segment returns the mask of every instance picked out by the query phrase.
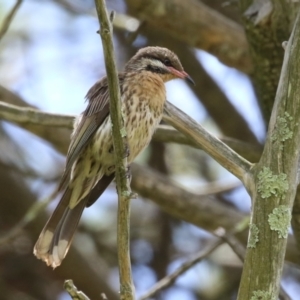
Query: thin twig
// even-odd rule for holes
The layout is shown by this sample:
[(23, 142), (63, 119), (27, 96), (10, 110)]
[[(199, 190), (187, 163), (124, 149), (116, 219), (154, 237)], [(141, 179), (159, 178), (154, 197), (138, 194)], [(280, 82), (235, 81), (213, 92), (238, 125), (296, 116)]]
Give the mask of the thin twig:
[(106, 297), (105, 293), (101, 293), (101, 295), (100, 295), (102, 299), (103, 300), (108, 300), (107, 295)]
[(217, 248), (222, 244), (225, 243), (220, 239), (216, 239), (211, 242), (203, 249), (197, 254), (195, 256), (188, 260), (179, 267), (176, 271), (165, 277), (155, 284), (147, 293), (142, 296), (141, 296), (139, 300), (144, 300), (154, 296), (154, 295), (171, 285), (177, 278), (203, 259), (209, 255)]
[(200, 196), (206, 196), (218, 194), (228, 192), (237, 188), (238, 187), (242, 186), (241, 182), (237, 180), (233, 180), (235, 181), (227, 182), (223, 182), (219, 181), (206, 183), (205, 184), (199, 183), (200, 184), (195, 184), (191, 187), (185, 187), (185, 189)]
[[(193, 257), (187, 261), (174, 272), (167, 276), (162, 279), (151, 288), (147, 293), (142, 296), (139, 300), (144, 300), (155, 295), (155, 294), (169, 286), (181, 275), (196, 264), (209, 255), (217, 248), (225, 242), (228, 243), (229, 240), (232, 241), (235, 239), (233, 234), (241, 232), (247, 228), (249, 223), (248, 216), (241, 221), (236, 224), (232, 232), (233, 233), (227, 233), (224, 228), (219, 228), (212, 233), (219, 238), (215, 239), (209, 243), (206, 247)], [(230, 243), (230, 245), (234, 251), (236, 250), (235, 246), (238, 244), (239, 247), (242, 247), (238, 241), (235, 241), (236, 244)]]
[(131, 272), (129, 245), (130, 201), (132, 194), (130, 184), (127, 172), (127, 158), (123, 159), (127, 148), (126, 134), (121, 111), (120, 90), (118, 78), (114, 56), (114, 52), (112, 38), (112, 23), (113, 15), (111, 15), (111, 19), (109, 19), (106, 9), (104, 0), (95, 0), (98, 17), (100, 25), (100, 33), (103, 47), (107, 76), (109, 85), (110, 105), (110, 115), (112, 123), (112, 129), (114, 150), (115, 162), (115, 171), (118, 196), (118, 231), (117, 235), (118, 245), (118, 255), (120, 279), (120, 300), (129, 300), (134, 299), (134, 289)]
[(250, 162), (240, 156), (226, 145), (218, 139), (209, 134), (204, 128), (190, 117), (170, 103), (171, 102), (166, 102), (165, 109), (165, 113), (163, 117), (164, 121), (165, 121), (190, 138), (200, 146), (206, 152), (224, 167), (243, 182), (246, 188), (249, 180), (248, 175), (252, 165)]
[(64, 289), (66, 290), (73, 300), (90, 300), (82, 291), (78, 291), (77, 287), (74, 285), (73, 281), (69, 279), (70, 280), (65, 280), (64, 285)]
[[(226, 232), (225, 229), (221, 228), (217, 229), (219, 230), (214, 231), (214, 235), (218, 237), (222, 240), (228, 244), (233, 251), (239, 258), (243, 263), (245, 255), (246, 250), (243, 244), (239, 242), (239, 240), (235, 237), (233, 233), (229, 232)], [(243, 229), (243, 230), (247, 228), (249, 225), (248, 221), (247, 223), (244, 223), (246, 227), (244, 228)], [(248, 220), (248, 217), (245, 218)]]
[(17, 1), (14, 6), (13, 6), (11, 10), (4, 20), (0, 30), (0, 40), (1, 40), (7, 31), (17, 11), (22, 3), (22, 0), (17, 0)]

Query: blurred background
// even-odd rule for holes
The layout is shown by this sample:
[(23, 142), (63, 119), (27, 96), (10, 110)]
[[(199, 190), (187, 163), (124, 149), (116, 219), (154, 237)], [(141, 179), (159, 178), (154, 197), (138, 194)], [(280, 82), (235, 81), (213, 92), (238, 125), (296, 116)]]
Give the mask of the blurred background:
[[(226, 137), (252, 162), (257, 161), (265, 138), (267, 122), (249, 76), (253, 68), (249, 55), (237, 1), (179, 1), (107, 0), (108, 9), (117, 11), (114, 26), (114, 44), (119, 71), (139, 48), (150, 45), (166, 46), (177, 53), (185, 69), (194, 79), (196, 86), (190, 86), (178, 79), (167, 84), (168, 100), (184, 111), (217, 137)], [(54, 271), (32, 255), (33, 246), (56, 201), (35, 217), (33, 221), (10, 236), (11, 231), (33, 204), (47, 198), (56, 187), (63, 171), (70, 129), (46, 127), (28, 124), (19, 125), (0, 121), (0, 299), (71, 299), (63, 289), (63, 280), (73, 279), (77, 287), (93, 299), (100, 299), (100, 293), (105, 293), (109, 300), (118, 299), (119, 284), (116, 243), (116, 227), (117, 197), (114, 183), (92, 207), (85, 210), (71, 250), (62, 265)], [(193, 255), (207, 247), (214, 237), (212, 233), (219, 227), (229, 230), (248, 215), (251, 205), (249, 196), (238, 180), (202, 151), (185, 145), (162, 142), (164, 138), (155, 140), (137, 159), (133, 171), (133, 188), (141, 197), (132, 201), (131, 228), (131, 253), (134, 281), (138, 298), (145, 294), (155, 283), (178, 268)], [(89, 88), (105, 74), (101, 40), (97, 32), (99, 25), (93, 0), (26, 0), (20, 6), (7, 32), (0, 38), (0, 100), (11, 104), (34, 107), (47, 112), (76, 115), (85, 108), (84, 98)], [(216, 300), (236, 299), (243, 264), (226, 242), (181, 276), (171, 285), (150, 298), (164, 300)], [(295, 245), (292, 245), (282, 284), (293, 300), (300, 292), (298, 261)], [(11, 0), (0, 0), (0, 26), (16, 2)], [(201, 22), (201, 11), (208, 17), (220, 19), (220, 24), (203, 20), (208, 28), (194, 30), (189, 22)], [(237, 47), (245, 47), (245, 54), (230, 48), (230, 33)], [(241, 243), (246, 243), (247, 233), (243, 232), (238, 237)], [(151, 188), (159, 181), (163, 186), (162, 190)], [(230, 25), (228, 30), (224, 27), (216, 28), (223, 22)], [(188, 5), (181, 11), (176, 10), (176, 5)], [(183, 30), (172, 33), (173, 25)], [(182, 13), (180, 20), (173, 17)], [(219, 45), (213, 45), (215, 37)], [(210, 12), (205, 14), (203, 6)]]

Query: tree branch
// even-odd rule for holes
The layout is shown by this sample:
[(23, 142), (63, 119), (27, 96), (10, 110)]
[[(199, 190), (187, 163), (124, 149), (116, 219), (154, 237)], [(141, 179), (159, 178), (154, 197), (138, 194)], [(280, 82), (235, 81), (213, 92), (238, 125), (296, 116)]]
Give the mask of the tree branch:
[(12, 8), (11, 10), (4, 20), (2, 26), (0, 30), (0, 42), (1, 40), (9, 28), (10, 25), (17, 11), (21, 5), (23, 0), (17, 0), (15, 4)]
[[(196, 145), (205, 151), (223, 166), (241, 180), (245, 184), (246, 180), (246, 176), (252, 165), (248, 161), (241, 157), (218, 139), (209, 134), (204, 128), (180, 110), (170, 103), (168, 101), (165, 106), (165, 112), (163, 118), (165, 121), (169, 123), (188, 137), (193, 140)], [(72, 117), (66, 117), (65, 121), (61, 115), (57, 117), (52, 114), (47, 115), (44, 113), (39, 117), (37, 112), (30, 109), (22, 109), (20, 110), (10, 105), (0, 103), (4, 109), (2, 114), (0, 110), (0, 117), (9, 118), (18, 122), (25, 122), (31, 120), (40, 124), (44, 123), (48, 125), (52, 122), (57, 122), (66, 126), (70, 126)], [(122, 140), (121, 133), (122, 129), (117, 131)], [(122, 172), (126, 173), (124, 166)], [(28, 115), (25, 114), (27, 110)], [(122, 155), (120, 159), (122, 162)], [(33, 118), (32, 115), (36, 115)]]
[(148, 168), (140, 166), (137, 164), (132, 164), (131, 167), (134, 175), (132, 179), (132, 188), (141, 196), (150, 199), (157, 204), (166, 212), (175, 217), (183, 220), (209, 231), (213, 231), (222, 226), (227, 232), (231, 230), (246, 217), (246, 215), (222, 203), (215, 201), (211, 197), (201, 196), (195, 193), (190, 192), (179, 186), (167, 177)]
[(253, 74), (253, 78), (258, 99), (267, 125), (271, 115), (281, 70), (284, 52), (282, 46), (282, 42), (288, 40), (296, 15), (299, 4), (293, 1), (272, 0), (253, 1), (255, 0), (239, 0), (239, 4), (244, 25), (252, 56), (254, 70)]
[[(3, 259), (9, 264), (16, 257), (21, 267), (25, 262), (28, 263), (29, 267), (35, 270), (39, 273), (38, 278), (43, 277), (54, 278), (62, 284), (66, 278), (71, 278), (75, 281), (77, 286), (82, 290), (92, 299), (97, 299), (102, 291), (108, 296), (109, 300), (114, 300), (119, 299), (118, 295), (113, 291), (106, 281), (107, 273), (103, 268), (96, 268), (94, 262), (90, 262), (90, 257), (80, 251), (82, 244), (77, 244), (75, 238), (75, 243), (71, 248), (67, 257), (61, 267), (56, 269), (55, 272), (39, 261), (32, 255), (19, 256), (19, 255), (14, 256), (12, 251), (6, 252), (7, 256), (2, 250)], [(0, 163), (0, 185), (2, 202), (0, 216), (2, 228), (4, 223), (6, 229), (16, 224), (24, 217), (24, 213), (28, 211), (36, 201), (36, 196), (30, 188), (23, 175)], [(45, 211), (40, 212), (32, 222), (26, 225), (23, 232), (29, 239), (31, 245), (36, 240), (49, 216)], [(22, 278), (20, 280), (25, 283), (29, 279), (19, 274)], [(6, 247), (14, 247), (10, 244), (6, 244)], [(28, 283), (33, 287), (33, 282)], [(38, 299), (45, 299), (42, 296)], [(7, 266), (2, 265), (4, 269)]]
[(72, 280), (65, 280), (64, 284), (64, 288), (68, 293), (71, 297), (72, 299), (77, 300), (90, 300), (82, 291), (78, 291), (77, 287), (74, 284)]
[[(0, 101), (0, 119), (2, 119), (19, 124), (22, 128), (28, 129), (27, 125), (35, 124), (41, 126), (47, 126), (64, 128), (73, 129), (73, 124), (75, 116), (69, 115), (57, 114), (39, 111), (39, 110), (29, 107), (23, 107), (6, 103), (7, 102)], [(170, 126), (160, 125), (153, 136), (153, 140), (168, 143), (175, 143), (192, 146), (192, 147), (202, 149), (201, 145), (200, 145), (176, 130)], [(251, 161), (255, 162), (259, 160), (262, 152), (262, 147), (257, 146), (231, 138), (223, 137), (220, 139), (238, 153)], [(36, 131), (29, 130), (33, 133)], [(45, 138), (47, 135), (41, 136)]]
[[(185, 220), (207, 230), (213, 230), (218, 226), (222, 226), (227, 230), (234, 227), (235, 224), (243, 219), (244, 215), (235, 211), (233, 215), (227, 208), (219, 207), (219, 203), (210, 201), (199, 201), (199, 195), (187, 192), (174, 184), (169, 188), (173, 191), (170, 195), (169, 192), (168, 183), (163, 179), (159, 178), (157, 174), (150, 173), (143, 167), (133, 164), (131, 169), (133, 173), (132, 186), (141, 196), (147, 197), (158, 204), (164, 210), (177, 218)], [(61, 128), (56, 127), (55, 133), (57, 137), (53, 142), (51, 132), (53, 131), (51, 127), (41, 126), (37, 123), (36, 127), (41, 131), (40, 136), (50, 143), (55, 147), (59, 146), (64, 150), (63, 154), (67, 152), (69, 141), (65, 136), (70, 134), (70, 130), (65, 131)], [(191, 139), (186, 137), (182, 134), (168, 127), (166, 131), (172, 131), (172, 135), (176, 132), (172, 138), (166, 137), (168, 142), (180, 142), (201, 147), (198, 142), (196, 145)], [(300, 264), (298, 253), (293, 239), (290, 238), (287, 256), (287, 260), (296, 264)], [(10, 92), (8, 97), (5, 95), (9, 92), (0, 86), (0, 96), (1, 96), (13, 103), (24, 106), (28, 104), (15, 95)], [(43, 120), (51, 126), (56, 125), (47, 120), (49, 113), (43, 113), (43, 118), (33, 117), (32, 120), (40, 119), (43, 125)], [(72, 127), (73, 117), (68, 116), (64, 116), (65, 120), (65, 125), (68, 129)], [(13, 108), (15, 114), (18, 114), (20, 107), (9, 106)], [(29, 123), (29, 128), (26, 126), (24, 127), (35, 134), (35, 130), (32, 130), (32, 124)], [(178, 206), (176, 201), (171, 204), (170, 199), (178, 199)], [(246, 243), (246, 237), (244, 234), (241, 241)], [(54, 121), (55, 115), (50, 114), (50, 118)], [(165, 186), (156, 185), (160, 182), (164, 182)], [(0, 116), (2, 111), (2, 106), (0, 103)], [(39, 115), (40, 111), (37, 110), (34, 112)], [(26, 122), (30, 122), (30, 118), (26, 118)], [(156, 133), (160, 136), (160, 128)], [(184, 206), (180, 205), (181, 201), (184, 201)], [(203, 215), (197, 212), (206, 212)], [(17, 118), (12, 115), (13, 120)], [(162, 132), (165, 130), (163, 125)], [(158, 137), (159, 141), (162, 137)]]
[[(22, 128), (27, 130), (42, 138), (46, 139), (50, 143), (51, 143), (56, 150), (62, 153), (66, 153), (68, 149), (70, 139), (70, 135), (71, 131), (68, 129), (62, 127), (58, 128), (57, 125), (54, 131), (53, 128), (45, 126), (40, 126), (40, 122), (35, 124), (30, 122), (30, 118), (29, 116), (25, 119), (29, 122), (20, 123), (16, 120), (19, 125), (22, 124)], [(31, 105), (30, 105), (19, 96), (15, 93), (12, 92), (0, 85), (0, 100), (10, 104), (18, 106), (16, 109), (22, 107), (26, 107), (37, 108)], [(2, 109), (7, 111), (3, 113), (12, 117), (12, 120), (8, 119), (6, 120), (14, 122), (14, 118), (18, 118), (18, 116), (14, 117), (12, 111), (8, 111), (13, 107), (7, 108)], [(44, 118), (45, 116), (39, 118), (42, 123)], [(70, 119), (70, 128), (72, 128)], [(17, 115), (18, 111), (14, 110)], [(32, 116), (33, 120), (36, 118)], [(1, 107), (0, 114), (2, 111)]]
[[(195, 148), (202, 149), (203, 151), (203, 146), (193, 140), (182, 133), (174, 129), (173, 127), (164, 125), (160, 125), (153, 136), (153, 140), (162, 142), (167, 143), (174, 143), (191, 146)], [(263, 147), (257, 146), (250, 143), (245, 142), (235, 139), (227, 137), (219, 137), (220, 140), (246, 159), (252, 162), (256, 162), (260, 159)], [(1, 110), (0, 112), (0, 118), (1, 116)], [(203, 136), (204, 139), (207, 136)]]
[[(121, 300), (129, 300), (134, 299), (134, 289), (131, 272), (130, 251), (129, 243), (130, 235), (129, 231), (130, 215), (130, 200), (132, 196), (129, 179), (127, 175), (127, 157), (123, 158), (128, 149), (126, 134), (121, 110), (120, 89), (114, 56), (114, 52), (112, 38), (112, 25), (107, 13), (105, 4), (105, 0), (95, 0), (98, 17), (100, 25), (100, 33), (103, 47), (107, 77), (108, 78), (110, 102), (110, 116), (112, 124), (112, 131), (115, 162), (115, 172), (118, 196), (118, 228), (117, 232), (118, 250), (118, 254), (120, 281), (120, 296)], [(111, 14), (111, 19), (114, 17)]]
[[(227, 233), (223, 228), (219, 228), (212, 233), (219, 238), (211, 240), (206, 247), (182, 264), (179, 268), (169, 275), (158, 281), (148, 292), (141, 296), (139, 300), (145, 300), (153, 296), (162, 290), (174, 283), (177, 278), (198, 263), (203, 259), (211, 254), (215, 250), (225, 242), (229, 245), (232, 249), (242, 261), (244, 256), (245, 250), (241, 243), (237, 241), (235, 237), (231, 233)], [(237, 224), (234, 230), (234, 234), (242, 231), (248, 227), (248, 223), (243, 222), (241, 226)]]
[(61, 127), (72, 129), (74, 121), (75, 116), (71, 115), (66, 115), (53, 113), (43, 112), (34, 108), (28, 107), (21, 107), (17, 105), (10, 104), (0, 101), (0, 118), (10, 122), (14, 122), (18, 124), (36, 124), (44, 126)]
[[(176, 190), (170, 197), (163, 188), (159, 188), (153, 189), (158, 180), (157, 174), (153, 174), (152, 183), (148, 185), (148, 173), (141, 167), (140, 171), (132, 167), (133, 176), (133, 180), (132, 184), (135, 191), (136, 191), (141, 195), (154, 201), (163, 209), (174, 216), (191, 222), (197, 226), (211, 230), (215, 229), (212, 220), (221, 220), (220, 225), (225, 228), (232, 228), (234, 224), (243, 218), (243, 214), (239, 214), (239, 219), (234, 218), (231, 213), (228, 214), (227, 210), (223, 211), (221, 207), (219, 212), (214, 210), (218, 202), (210, 202), (212, 206), (207, 209), (206, 204), (202, 207), (194, 206), (197, 203), (201, 203), (198, 196), (190, 198), (190, 194), (183, 194), (182, 198), (185, 203), (184, 207), (178, 204), (178, 206), (176, 210), (170, 202), (171, 197), (178, 197), (182, 194)], [(68, 148), (70, 131), (69, 129), (56, 127), (55, 131), (50, 127), (29, 124), (23, 127), (32, 132), (37, 134), (48, 142), (52, 143), (54, 147), (62, 149), (65, 154)], [(0, 86), (0, 98), (20, 106), (28, 106), (28, 104), (17, 95)], [(291, 236), (288, 241), (288, 245), (286, 259), (290, 262), (297, 264), (300, 264), (299, 256), (294, 240)], [(206, 218), (202, 218), (202, 214), (198, 215), (195, 213), (200, 211), (205, 211)], [(72, 119), (66, 120), (67, 126), (71, 127)], [(240, 239), (244, 244), (247, 238), (244, 234)], [(191, 204), (188, 200), (190, 199), (195, 199)], [(190, 138), (184, 138), (190, 141)], [(189, 220), (191, 215), (192, 221)], [(44, 220), (41, 224), (45, 223)], [(0, 112), (2, 111), (2, 106)]]
[(266, 143), (260, 162), (251, 170), (254, 181), (254, 185), (250, 191), (253, 197), (253, 208), (250, 228), (255, 228), (250, 234), (249, 241), (255, 235), (256, 242), (251, 244), (247, 249), (238, 299), (249, 299), (260, 291), (269, 299), (278, 297), (281, 276), (284, 263), (284, 257), (287, 243), (288, 231), (290, 224), (293, 203), (297, 189), (300, 141), (300, 125), (298, 121), (300, 117), (300, 87), (299, 83), (300, 79), (300, 13), (299, 13), (286, 49), (282, 70), (268, 132)]
[(252, 166), (252, 164), (240, 156), (227, 146), (218, 139), (209, 134), (204, 128), (183, 112), (170, 103), (168, 101), (165, 106), (165, 113), (163, 119), (168, 123), (187, 136), (192, 139), (206, 152), (230, 172), (242, 181), (247, 188), (249, 184), (249, 178), (248, 174)]
[(156, 0), (147, 1), (147, 5), (143, 0), (126, 0), (130, 13), (152, 27), (164, 32), (169, 35), (191, 46), (205, 50), (218, 57), (221, 61), (246, 73), (250, 73), (252, 69), (252, 64), (248, 50), (248, 46), (243, 29), (240, 25), (222, 15), (199, 1), (187, 0), (183, 1), (179, 0), (161, 0), (158, 5)]
[[(247, 224), (243, 223), (240, 229), (238, 228), (231, 233), (229, 233), (225, 233), (227, 232), (221, 228), (220, 229), (222, 230), (215, 230), (214, 235), (220, 238), (230, 246), (234, 253), (238, 256), (242, 263), (243, 262), (244, 262), (246, 250), (245, 246), (232, 234), (233, 233), (236, 233), (243, 230), (245, 225), (248, 227), (248, 221)], [(280, 300), (291, 300), (289, 296), (281, 284), (280, 288), (279, 297)]]
[[(161, 28), (154, 30), (156, 28), (144, 26), (141, 31), (148, 38), (149, 44), (160, 45), (173, 50), (179, 57), (188, 74), (195, 80), (196, 84), (195, 86), (190, 86), (200, 102), (205, 108), (216, 124), (224, 135), (233, 138), (251, 143), (254, 145), (260, 145), (255, 135), (250, 128), (249, 125), (241, 114), (224, 93), (218, 85), (205, 70), (199, 61), (193, 48), (190, 47), (162, 32)], [(229, 115), (231, 120), (229, 123)]]
[(198, 263), (203, 259), (209, 255), (221, 245), (225, 242), (224, 241), (220, 239), (214, 239), (203, 249), (201, 251), (185, 262), (175, 271), (169, 275), (165, 277), (159, 281), (149, 290), (143, 295), (138, 299), (141, 300), (145, 300), (154, 296), (159, 292), (174, 283), (176, 279), (191, 268)]

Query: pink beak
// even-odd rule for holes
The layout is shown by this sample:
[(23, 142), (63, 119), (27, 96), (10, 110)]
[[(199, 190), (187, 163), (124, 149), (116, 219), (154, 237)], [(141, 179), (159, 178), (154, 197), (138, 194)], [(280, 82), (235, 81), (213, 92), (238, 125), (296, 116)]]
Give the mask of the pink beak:
[(184, 71), (179, 71), (172, 67), (168, 67), (168, 68), (172, 74), (174, 74), (176, 77), (187, 80), (188, 82), (193, 84), (194, 86), (195, 84), (195, 83), (188, 73), (187, 73)]

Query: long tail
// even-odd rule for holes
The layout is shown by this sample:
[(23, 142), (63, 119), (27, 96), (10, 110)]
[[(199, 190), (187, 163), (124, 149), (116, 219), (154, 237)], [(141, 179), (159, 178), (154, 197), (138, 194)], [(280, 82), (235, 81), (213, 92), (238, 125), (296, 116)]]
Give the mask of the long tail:
[(71, 194), (71, 190), (67, 188), (58, 205), (49, 219), (42, 231), (34, 247), (34, 253), (36, 257), (46, 262), (47, 265), (55, 268), (60, 265), (67, 253), (71, 244), (76, 229), (84, 208), (87, 202), (87, 199), (82, 199), (72, 210), (68, 207)]
[(72, 209), (69, 208), (69, 203), (72, 191), (68, 188), (66, 189), (59, 203), (46, 224), (41, 233), (34, 247), (34, 255), (38, 258), (46, 262), (47, 265), (55, 268), (59, 266), (66, 255), (69, 249), (84, 208), (93, 204), (102, 194), (113, 179), (115, 174), (112, 174), (108, 176), (104, 176), (90, 192), (88, 196), (83, 199)]

